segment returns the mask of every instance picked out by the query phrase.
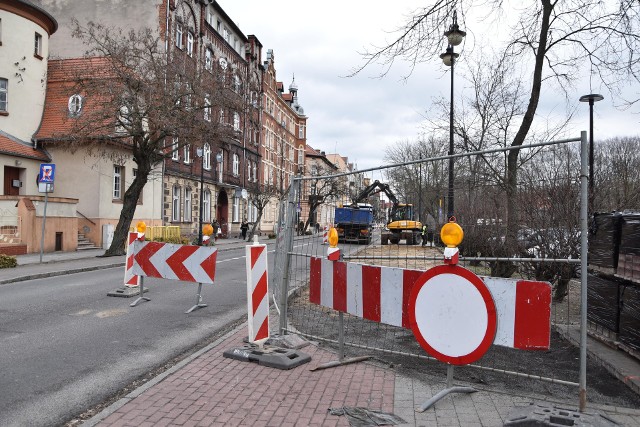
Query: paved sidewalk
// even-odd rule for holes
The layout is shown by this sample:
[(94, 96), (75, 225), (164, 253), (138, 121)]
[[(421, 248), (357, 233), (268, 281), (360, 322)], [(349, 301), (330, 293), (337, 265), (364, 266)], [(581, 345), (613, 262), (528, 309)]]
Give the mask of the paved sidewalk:
[[(517, 396), (496, 391), (481, 390), (471, 394), (458, 394), (447, 396), (432, 408), (422, 413), (414, 412), (416, 408), (445, 387), (444, 382), (430, 384), (404, 376), (378, 363), (362, 362), (313, 372), (309, 370), (325, 362), (336, 360), (336, 354), (313, 345), (301, 349), (312, 356), (312, 362), (287, 371), (264, 367), (223, 357), (223, 351), (241, 346), (246, 332), (244, 325), (114, 404), (84, 424), (88, 426), (170, 426), (349, 426), (345, 417), (332, 415), (327, 411), (332, 408), (361, 406), (370, 409), (393, 413), (406, 421), (406, 426), (502, 426), (514, 408), (542, 402), (546, 405), (556, 404), (575, 411), (575, 395), (568, 401), (545, 402), (543, 396)], [(598, 411), (624, 426), (640, 427), (640, 410), (600, 406), (589, 408), (589, 412)]]

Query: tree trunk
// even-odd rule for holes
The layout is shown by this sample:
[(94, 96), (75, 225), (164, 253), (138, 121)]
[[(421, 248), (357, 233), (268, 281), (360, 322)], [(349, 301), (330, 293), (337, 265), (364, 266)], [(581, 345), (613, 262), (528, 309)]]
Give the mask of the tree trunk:
[(251, 242), (260, 223), (263, 212), (263, 209), (258, 209), (258, 215), (256, 220), (253, 224), (253, 226), (248, 234), (247, 239), (247, 241)]
[(116, 227), (111, 245), (106, 251), (104, 256), (117, 256), (126, 254), (126, 244), (129, 231), (141, 193), (148, 180), (148, 177), (152, 169), (150, 165), (146, 165), (141, 163), (137, 163), (138, 168), (138, 172), (133, 182), (126, 191), (124, 195), (123, 204), (118, 223)]
[[(530, 97), (524, 117), (511, 145), (513, 148), (522, 146), (533, 122), (539, 101), (542, 82), (542, 71), (545, 58), (550, 21), (550, 17), (553, 6), (549, 0), (542, 0), (543, 10), (538, 43), (535, 60), (533, 79)], [(519, 153), (519, 148), (509, 151), (507, 158), (506, 195), (507, 201), (505, 247), (508, 254), (514, 251), (517, 247), (518, 216), (517, 187), (517, 173)], [(501, 265), (498, 270), (505, 274), (513, 269)]]

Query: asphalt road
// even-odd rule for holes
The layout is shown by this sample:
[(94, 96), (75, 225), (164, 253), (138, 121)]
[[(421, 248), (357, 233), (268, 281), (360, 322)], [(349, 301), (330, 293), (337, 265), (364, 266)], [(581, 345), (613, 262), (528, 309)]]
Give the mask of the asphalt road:
[[(147, 278), (144, 284), (152, 301), (129, 307), (134, 298), (107, 297), (107, 293), (121, 287), (123, 275), (122, 267), (15, 283), (0, 286), (0, 358), (3, 367), (0, 379), (0, 426), (47, 426), (60, 425), (77, 414), (106, 400), (134, 380), (190, 349), (231, 323), (246, 316), (246, 283), (244, 250), (238, 249), (218, 252), (215, 285), (203, 285), (202, 298), (209, 306), (187, 314), (183, 313), (196, 303), (197, 283), (193, 283)], [(274, 260), (271, 252), (270, 263)]]

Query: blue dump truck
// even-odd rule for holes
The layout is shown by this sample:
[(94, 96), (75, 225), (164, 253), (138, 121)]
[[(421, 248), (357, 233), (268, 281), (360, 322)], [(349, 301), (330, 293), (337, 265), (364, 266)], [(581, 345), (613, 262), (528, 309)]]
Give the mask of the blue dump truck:
[(335, 209), (335, 227), (337, 231), (340, 242), (354, 242), (370, 244), (372, 239), (373, 223), (373, 209), (371, 205), (362, 203), (357, 206), (345, 207)]

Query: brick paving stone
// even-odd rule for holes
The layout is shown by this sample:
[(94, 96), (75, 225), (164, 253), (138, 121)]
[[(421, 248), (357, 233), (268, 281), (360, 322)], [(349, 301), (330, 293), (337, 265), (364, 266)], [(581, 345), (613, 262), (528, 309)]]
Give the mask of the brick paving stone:
[[(188, 363), (104, 418), (99, 425), (107, 426), (152, 425), (184, 425), (203, 426), (232, 425), (257, 427), (304, 426), (348, 426), (347, 418), (329, 415), (328, 408), (359, 406), (394, 413), (407, 421), (407, 426), (465, 426), (469, 425), (500, 426), (514, 406), (528, 405), (532, 401), (529, 397), (515, 396), (482, 390), (472, 394), (452, 394), (437, 402), (434, 407), (422, 413), (415, 412), (415, 408), (446, 387), (442, 382), (428, 383), (399, 374), (391, 369), (367, 362), (341, 366), (312, 372), (309, 368), (337, 359), (336, 355), (324, 349), (311, 345), (302, 350), (312, 356), (312, 362), (287, 371), (274, 369), (222, 357), (222, 350), (240, 346), (245, 333), (245, 329), (240, 329), (216, 347)], [(628, 413), (606, 413), (624, 425), (640, 427), (640, 411)]]

